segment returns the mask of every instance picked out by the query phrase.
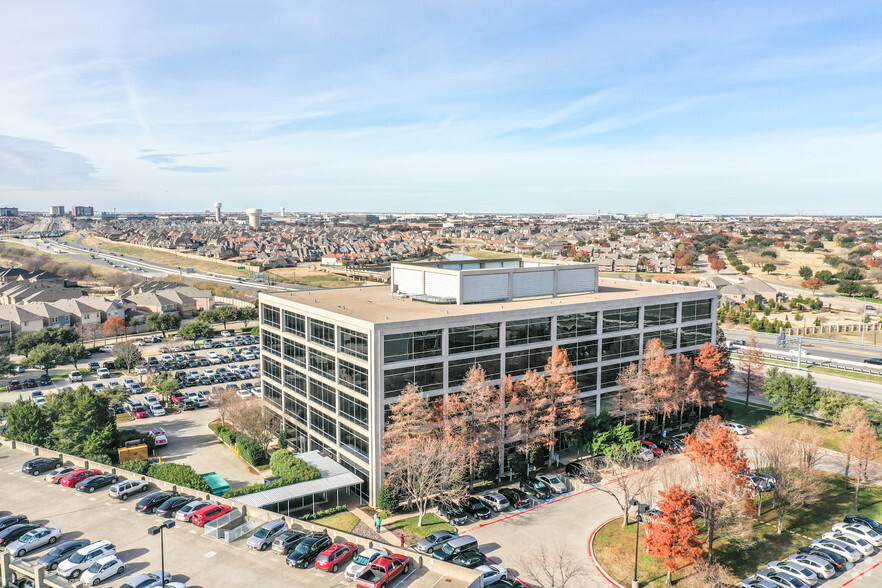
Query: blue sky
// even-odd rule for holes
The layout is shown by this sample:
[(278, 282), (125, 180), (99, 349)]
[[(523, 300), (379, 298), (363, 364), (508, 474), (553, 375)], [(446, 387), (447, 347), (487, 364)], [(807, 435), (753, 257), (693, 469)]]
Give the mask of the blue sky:
[(4, 2), (0, 36), (0, 203), (30, 209), (90, 204), (105, 210), (203, 210), (219, 199), (229, 211), (253, 206), (298, 211), (638, 212), (882, 214), (882, 5), (878, 2), (677, 2), (505, 1), (371, 2), (303, 1), (265, 2), (34, 2)]

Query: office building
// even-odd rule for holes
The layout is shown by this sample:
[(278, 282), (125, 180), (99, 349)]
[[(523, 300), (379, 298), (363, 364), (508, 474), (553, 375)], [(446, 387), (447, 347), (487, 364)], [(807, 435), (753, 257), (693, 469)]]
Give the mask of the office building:
[(73, 209), (73, 217), (89, 217), (94, 216), (94, 211), (93, 207), (89, 206), (75, 206)]
[(50, 215), (53, 216), (64, 216), (65, 212), (65, 210), (64, 206), (51, 206), (50, 209)]
[(696, 354), (702, 344), (716, 340), (715, 322), (718, 294), (715, 290), (599, 278), (597, 266), (585, 264), (550, 264), (510, 259), (407, 263), (392, 264), (392, 287), (384, 286), (260, 294), (262, 353), (262, 382), (265, 401), (284, 418), (295, 451), (325, 449), (335, 455), (340, 463), (366, 480), (361, 495), (375, 505), (382, 478), (381, 441), (386, 410), (410, 381), (417, 384), (431, 397), (457, 391), (471, 366), (480, 364), (494, 384), (505, 374), (518, 378), (531, 369), (542, 370), (555, 344), (568, 351), (585, 413), (591, 416), (612, 405), (618, 372), (632, 362), (639, 362), (646, 342), (660, 337), (671, 351)]
[(0, 217), (19, 217), (19, 209), (16, 207), (0, 207)]

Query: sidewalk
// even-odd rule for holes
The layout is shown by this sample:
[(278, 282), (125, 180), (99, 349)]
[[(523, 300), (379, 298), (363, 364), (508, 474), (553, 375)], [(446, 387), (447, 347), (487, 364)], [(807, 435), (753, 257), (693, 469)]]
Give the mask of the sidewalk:
[[(374, 519), (366, 513), (360, 508), (355, 508), (349, 511), (353, 513), (359, 518), (361, 522), (368, 526), (372, 535), (371, 539), (379, 539), (391, 545), (395, 546), (400, 545), (400, 537), (389, 530), (383, 530), (382, 526), (379, 535), (376, 534)], [(394, 521), (414, 515), (410, 514), (406, 514), (387, 518), (383, 522), (383, 527)]]

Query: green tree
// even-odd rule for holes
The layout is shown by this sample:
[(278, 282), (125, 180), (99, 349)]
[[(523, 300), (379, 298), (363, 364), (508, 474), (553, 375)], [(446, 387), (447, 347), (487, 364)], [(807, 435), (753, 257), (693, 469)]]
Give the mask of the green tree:
[(594, 455), (603, 455), (609, 459), (616, 462), (620, 462), (630, 455), (636, 455), (642, 443), (637, 439), (633, 426), (623, 423), (617, 423), (614, 427), (608, 430), (595, 433), (591, 442), (590, 449)]
[(75, 369), (77, 369), (77, 363), (78, 361), (87, 357), (87, 351), (84, 345), (77, 343), (71, 343), (66, 346), (66, 353), (68, 360), (72, 362)]
[(43, 369), (48, 376), (49, 370), (60, 364), (66, 363), (67, 359), (66, 350), (59, 344), (55, 343), (51, 344), (45, 343), (40, 343), (28, 353), (25, 362), (28, 367)]
[(254, 337), (258, 337), (260, 334), (259, 326), (254, 326), (256, 327), (253, 327), (250, 334)]
[(825, 388), (821, 393), (818, 404), (818, 411), (824, 418), (831, 421), (838, 417), (842, 410), (848, 406), (854, 404), (859, 404), (860, 400), (858, 397), (833, 390), (829, 388)]
[(214, 335), (214, 329), (208, 324), (199, 320), (194, 320), (183, 325), (179, 330), (179, 334), (185, 338), (194, 342), (201, 338), (205, 338)]
[(210, 324), (218, 322), (216, 310), (204, 310), (196, 317), (194, 322), (198, 322), (210, 325)]
[(116, 425), (108, 401), (105, 397), (94, 394), (85, 386), (81, 386), (74, 391), (55, 393), (53, 407), (57, 412), (57, 416), (54, 420), (53, 436), (56, 441), (54, 448), (62, 452), (83, 456), (87, 454), (110, 456), (115, 452)]
[(30, 400), (17, 399), (9, 408), (6, 418), (7, 428), (3, 435), (8, 439), (48, 448), (51, 444), (52, 425), (47, 412)]
[(249, 322), (258, 319), (258, 311), (256, 307), (252, 306), (246, 306), (238, 309), (238, 319), (244, 323), (245, 328), (247, 328)]
[(122, 361), (126, 368), (129, 371), (135, 366), (139, 364), (143, 359), (140, 349), (133, 343), (126, 341), (115, 346), (114, 350), (116, 354), (117, 359)]
[(15, 365), (10, 359), (7, 355), (0, 355), (0, 378), (2, 378), (16, 373)]
[(813, 277), (813, 270), (808, 266), (801, 266), (798, 271), (798, 275), (804, 280), (807, 280)]
[(791, 414), (812, 410), (818, 406), (822, 394), (810, 373), (804, 376), (794, 376), (777, 368), (771, 368), (768, 372), (762, 389), (769, 401), (777, 412), (787, 415), (789, 421)]
[(161, 332), (164, 339), (166, 336), (167, 332), (176, 329), (180, 324), (180, 319), (177, 315), (169, 313), (161, 313), (155, 312), (147, 315), (146, 323), (149, 329)]
[(239, 314), (236, 308), (232, 306), (218, 306), (214, 311), (215, 315), (214, 317), (215, 321), (223, 324), (224, 330), (226, 330), (228, 322), (232, 322), (238, 319)]
[(765, 273), (771, 274), (772, 272), (776, 271), (777, 267), (775, 264), (767, 263), (762, 266), (762, 271)]
[(820, 280), (825, 284), (829, 284), (833, 282), (834, 278), (832, 272), (828, 270), (821, 270), (816, 272), (814, 277)]
[(852, 280), (845, 279), (841, 280), (837, 287), (837, 293), (844, 294), (848, 296), (857, 296), (860, 292), (860, 285)]
[(742, 274), (747, 274), (749, 270), (749, 266), (748, 266), (744, 264), (738, 264), (734, 266), (735, 270)]
[(169, 402), (171, 395), (179, 389), (177, 381), (170, 373), (166, 372), (155, 376), (149, 382), (151, 389), (168, 403)]

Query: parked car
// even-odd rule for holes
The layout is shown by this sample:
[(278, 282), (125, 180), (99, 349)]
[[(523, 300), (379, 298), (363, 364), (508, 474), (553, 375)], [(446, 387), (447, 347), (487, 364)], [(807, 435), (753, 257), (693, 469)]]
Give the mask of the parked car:
[(88, 370), (91, 372), (97, 372), (97, 370), (101, 367), (99, 363), (97, 362), (90, 362), (88, 365)]
[(7, 383), (7, 387), (8, 391), (22, 390), (22, 383), (18, 380), (11, 380)]
[(833, 531), (865, 540), (873, 546), (878, 547), (882, 546), (882, 536), (868, 526), (857, 523), (846, 523), (835, 523), (832, 527)]
[(53, 470), (61, 466), (63, 462), (60, 458), (55, 458), (39, 457), (28, 461), (23, 464), (21, 469), (22, 473), (28, 474), (33, 476), (37, 476), (45, 472)]
[(845, 515), (844, 522), (849, 523), (855, 523), (867, 526), (878, 533), (882, 533), (882, 523), (877, 522), (875, 519), (864, 515)]
[(110, 370), (105, 367), (101, 367), (100, 369), (99, 367), (96, 373), (97, 377), (104, 379), (106, 378), (110, 378), (111, 376)]
[(812, 571), (820, 578), (828, 579), (836, 573), (837, 568), (830, 562), (817, 555), (799, 553), (789, 556), (786, 560), (802, 566)]
[(136, 576), (120, 586), (120, 588), (157, 588), (161, 586), (168, 588), (176, 588), (182, 584), (175, 582), (170, 582), (171, 574), (166, 571), (163, 577), (161, 569), (156, 571), (140, 574)]
[(777, 588), (776, 584), (775, 584), (763, 578), (751, 577), (746, 579), (739, 582), (738, 586), (742, 588)]
[(154, 509), (154, 513), (165, 518), (173, 518), (178, 510), (182, 508), (194, 500), (193, 496), (180, 495), (171, 497)]
[(738, 435), (746, 435), (749, 431), (747, 427), (738, 423), (734, 422), (726, 422), (724, 425)]
[(308, 536), (308, 532), (297, 529), (284, 531), (275, 538), (272, 543), (272, 550), (275, 552), (286, 556), (300, 541)]
[(651, 451), (654, 457), (661, 457), (664, 455), (664, 451), (654, 443), (650, 441), (646, 440), (642, 440), (641, 443), (642, 447)]
[(486, 555), (479, 551), (475, 550), (472, 550), (463, 552), (453, 557), (450, 562), (456, 565), (467, 568), (472, 569), (485, 564), (487, 561)]
[(146, 514), (152, 513), (155, 509), (169, 498), (175, 496), (175, 492), (169, 491), (157, 491), (146, 495), (136, 504), (136, 511), (145, 513)]
[(69, 382), (74, 383), (83, 381), (83, 376), (81, 372), (77, 371), (74, 371), (69, 374), (68, 378)]
[(807, 586), (803, 581), (796, 577), (785, 572), (779, 572), (767, 568), (760, 570), (756, 573), (758, 577), (764, 579), (781, 588), (803, 588)]
[(380, 558), (374, 562), (357, 578), (356, 583), (357, 588), (380, 588), (388, 585), (397, 577), (403, 574), (406, 575), (409, 571), (409, 558), (403, 555), (392, 554)]
[(441, 501), (438, 506), (439, 515), (443, 518), (448, 520), (451, 525), (457, 526), (466, 524), (468, 521), (468, 516), (461, 506), (451, 501)]
[(158, 401), (152, 401), (146, 403), (147, 407), (149, 411), (154, 417), (164, 416), (168, 413), (166, 411)]
[(11, 525), (0, 531), (0, 547), (5, 548), (25, 534), (41, 526), (35, 523), (25, 522)]
[(39, 387), (35, 379), (29, 378), (24, 381), (24, 385), (26, 389), (34, 388)]
[(321, 570), (336, 573), (340, 567), (354, 556), (358, 548), (356, 544), (351, 542), (342, 542), (331, 545), (321, 552), (315, 559), (315, 568)]
[(472, 496), (467, 496), (461, 499), (460, 504), (462, 508), (468, 515), (476, 520), (484, 520), (492, 518), (493, 514), (486, 504), (476, 497)]
[(546, 500), (552, 497), (549, 487), (543, 482), (533, 477), (529, 477), (524, 479), (520, 482), (519, 489), (536, 498), (542, 500)]
[(69, 557), (75, 552), (90, 543), (88, 539), (79, 539), (62, 542), (58, 544), (50, 551), (38, 559), (37, 564), (45, 566), (48, 571), (53, 571), (57, 568), (59, 563)]
[(155, 447), (163, 447), (168, 445), (168, 438), (167, 434), (163, 428), (159, 427), (155, 427), (148, 430), (147, 434), (153, 439)]
[(295, 548), (290, 552), (286, 559), (286, 565), (297, 568), (306, 568), (313, 563), (318, 555), (333, 543), (331, 538), (326, 532), (311, 534), (299, 542)]
[(128, 411), (133, 419), (139, 419), (148, 418), (149, 415), (146, 409), (142, 404), (133, 402), (128, 406)]
[(856, 549), (864, 555), (867, 556), (872, 555), (875, 550), (873, 546), (867, 541), (855, 536), (834, 531), (830, 531), (821, 535), (822, 539), (830, 539), (842, 542)]
[(366, 549), (359, 553), (347, 567), (344, 573), (345, 578), (352, 580), (357, 578), (369, 566), (375, 561), (380, 558), (388, 555), (388, 552), (383, 548), (371, 548)]
[(551, 490), (553, 492), (557, 494), (562, 494), (568, 491), (566, 484), (561, 478), (554, 474), (540, 474), (535, 477), (546, 484)]
[(206, 523), (216, 519), (232, 511), (232, 506), (220, 504), (218, 505), (211, 505), (203, 507), (194, 513), (191, 519), (192, 523), (198, 526), (204, 526)]
[(125, 564), (115, 555), (107, 555), (97, 560), (89, 566), (87, 570), (82, 573), (81, 579), (82, 583), (88, 586), (94, 586), (117, 575), (121, 575), (125, 570)]
[(482, 574), (481, 581), (481, 586), (487, 586), (499, 580), (508, 580), (514, 578), (511, 572), (500, 565), (493, 563), (486, 563), (475, 568), (475, 570)]
[(832, 552), (847, 559), (849, 562), (854, 563), (863, 558), (863, 554), (852, 546), (837, 540), (821, 539), (815, 539), (809, 545), (828, 551)]
[(571, 478), (577, 479), (584, 483), (591, 484), (595, 484), (599, 482), (601, 478), (599, 474), (580, 461), (575, 461), (568, 463), (565, 467), (565, 475)]
[(29, 552), (44, 546), (53, 544), (57, 541), (61, 534), (60, 528), (55, 527), (39, 527), (25, 533), (5, 547), (7, 551), (17, 557), (22, 557)]
[(433, 558), (444, 561), (448, 561), (457, 555), (464, 552), (478, 550), (478, 542), (474, 537), (467, 535), (457, 537), (446, 542), (433, 552)]
[(772, 485), (767, 477), (760, 475), (756, 472), (746, 472), (748, 473), (738, 476), (746, 479), (748, 487), (758, 492), (767, 492), (772, 490)]
[(110, 541), (104, 540), (95, 543), (86, 545), (75, 552), (67, 559), (60, 562), (57, 568), (57, 573), (63, 577), (75, 580), (97, 560), (108, 555), (116, 555), (116, 548)]
[(73, 488), (80, 482), (89, 478), (89, 477), (96, 476), (102, 473), (100, 470), (94, 469), (78, 469), (69, 473), (62, 478), (59, 483), (63, 486)]
[(146, 492), (150, 485), (147, 481), (141, 480), (126, 480), (113, 485), (109, 490), (108, 495), (112, 498), (116, 498), (123, 501), (127, 500), (130, 495)]
[(31, 393), (31, 398), (36, 405), (41, 406), (46, 402), (45, 397), (41, 391), (38, 390)]
[(47, 374), (42, 374), (39, 378), (38, 382), (40, 386), (46, 386), (51, 384), (51, 377)]
[(117, 483), (118, 477), (114, 474), (109, 474), (100, 473), (100, 474), (86, 478), (75, 485), (75, 490), (83, 492), (92, 493), (99, 488)]
[(498, 492), (492, 491), (488, 491), (482, 493), (477, 496), (491, 511), (498, 513), (508, 509), (510, 504), (506, 497)]
[(76, 468), (68, 466), (61, 466), (47, 473), (44, 479), (51, 484), (58, 484), (63, 477), (72, 472), (75, 471)]
[(810, 555), (821, 559), (829, 563), (834, 567), (836, 571), (840, 571), (844, 569), (849, 560), (845, 557), (835, 552), (816, 546), (804, 546), (797, 549), (797, 555)]
[(432, 554), (434, 550), (448, 541), (458, 536), (458, 534), (454, 531), (441, 530), (430, 534), (418, 541), (414, 546), (416, 550), (428, 554)]
[(778, 560), (767, 563), (768, 568), (777, 572), (782, 572), (795, 577), (801, 580), (806, 584), (813, 587), (818, 581), (818, 576), (812, 570), (793, 561)]
[(517, 509), (528, 507), (532, 505), (532, 498), (524, 492), (515, 488), (502, 488), (497, 491), (504, 496), (508, 501), (511, 507)]
[(260, 527), (247, 539), (247, 548), (263, 551), (271, 546), (275, 538), (283, 532), (287, 530), (287, 525), (284, 519), (278, 519), (264, 524)]

